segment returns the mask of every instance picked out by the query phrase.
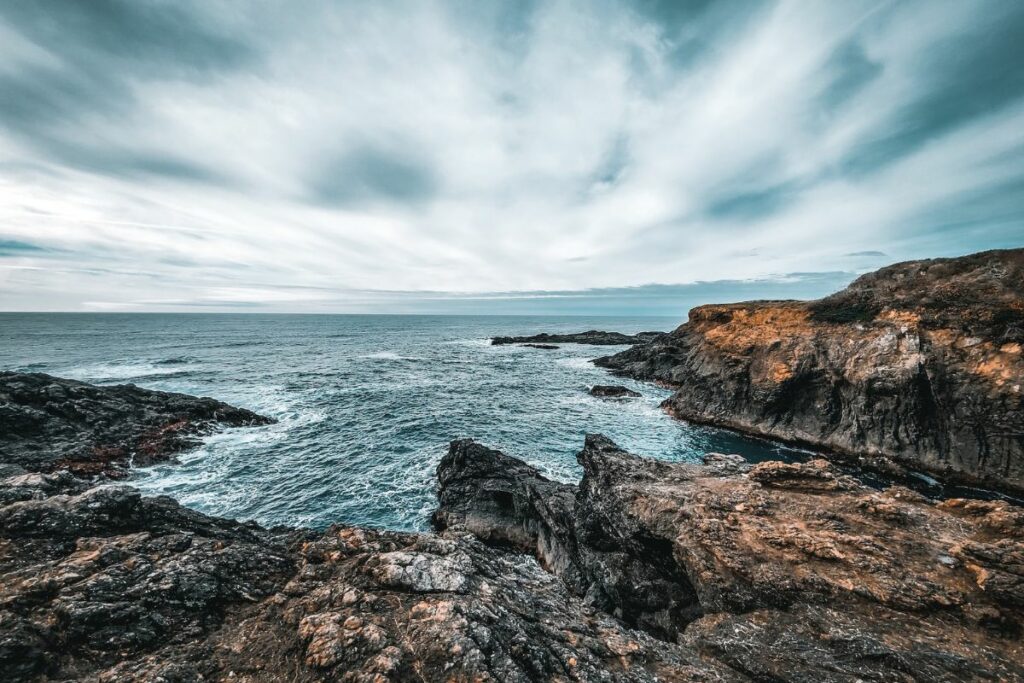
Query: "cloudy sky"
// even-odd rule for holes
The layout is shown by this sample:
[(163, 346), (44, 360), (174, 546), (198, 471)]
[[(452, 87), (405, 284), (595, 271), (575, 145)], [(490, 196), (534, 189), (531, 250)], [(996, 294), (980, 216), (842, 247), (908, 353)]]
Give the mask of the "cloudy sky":
[(0, 5), (0, 310), (247, 310), (251, 311), (677, 313), (701, 299), (821, 295), (864, 271), (897, 260), (1024, 245), (1024, 2), (969, 0), (909, 2), (717, 2), (513, 1), (405, 2), (156, 0), (8, 0)]

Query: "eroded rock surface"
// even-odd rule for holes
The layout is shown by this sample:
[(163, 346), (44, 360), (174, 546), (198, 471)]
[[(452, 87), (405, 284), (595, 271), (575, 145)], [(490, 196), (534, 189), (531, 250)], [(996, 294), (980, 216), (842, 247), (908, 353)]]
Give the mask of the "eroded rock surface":
[(628, 454), (603, 437), (590, 436), (578, 457), (585, 473), (579, 488), (549, 482), (525, 464), (471, 442), (456, 442), (439, 467), (441, 507), (435, 518), (440, 528), (470, 530), (485, 539), (513, 545), (536, 555), (583, 599), (664, 640), (681, 643), (756, 680), (786, 681), (925, 680), (1024, 680), (1024, 510), (1004, 502), (953, 500), (936, 503), (900, 486), (881, 491), (866, 488), (821, 459), (799, 464), (768, 462), (750, 467), (735, 456), (710, 454), (703, 466), (654, 461)]
[(1024, 490), (1024, 249), (987, 252), (965, 257), (900, 263), (863, 276), (839, 293), (815, 302), (766, 301), (696, 307), (690, 312), (689, 321), (671, 333), (595, 363), (626, 376), (663, 383), (678, 390), (663, 404), (670, 413), (683, 419), (722, 426), (864, 458), (863, 464), (889, 469), (902, 466), (929, 471), (943, 478)]
[(92, 488), (67, 473), (21, 475), (0, 481), (0, 680), (175, 681), (690, 681), (741, 681), (743, 676), (688, 646), (667, 644), (632, 629), (580, 599), (528, 555), (491, 548), (467, 534), (412, 534), (333, 527), (323, 532), (263, 528), (212, 518), (182, 508), (168, 498), (145, 498), (127, 487)]
[(585, 332), (565, 334), (556, 334), (542, 333), (530, 336), (499, 336), (491, 339), (492, 345), (524, 344), (533, 345), (541, 344), (548, 345), (571, 343), (598, 345), (619, 345), (645, 343), (661, 335), (661, 332), (640, 332), (634, 335), (630, 335), (617, 332), (591, 330)]
[(198, 443), (197, 437), (221, 428), (270, 424), (273, 420), (213, 399), (143, 389), (133, 385), (97, 386), (38, 373), (0, 372), (0, 463), (34, 472), (67, 469), (82, 475), (103, 474), (114, 478), (126, 475), (129, 464), (144, 465), (168, 459)]

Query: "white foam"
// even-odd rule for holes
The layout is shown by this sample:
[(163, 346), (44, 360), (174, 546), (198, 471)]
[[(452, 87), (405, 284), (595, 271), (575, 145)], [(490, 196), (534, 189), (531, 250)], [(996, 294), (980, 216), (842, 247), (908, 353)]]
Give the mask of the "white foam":
[(361, 358), (381, 360), (421, 360), (421, 357), (409, 356), (404, 356), (392, 351), (380, 351), (377, 352), (360, 356)]
[(197, 367), (191, 364), (158, 365), (151, 362), (129, 361), (115, 361), (108, 363), (99, 363), (60, 371), (61, 375), (72, 379), (96, 381), (113, 381), (133, 379), (147, 377), (157, 377), (171, 375), (182, 375)]

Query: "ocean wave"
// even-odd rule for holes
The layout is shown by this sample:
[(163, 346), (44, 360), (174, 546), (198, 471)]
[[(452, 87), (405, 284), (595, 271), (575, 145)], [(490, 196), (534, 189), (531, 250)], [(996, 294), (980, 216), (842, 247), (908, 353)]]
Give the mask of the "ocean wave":
[(379, 360), (397, 360), (404, 361), (423, 360), (423, 357), (402, 355), (392, 351), (381, 351), (359, 356), (361, 358)]
[(123, 382), (148, 378), (159, 378), (164, 379), (185, 377), (192, 374), (193, 370), (183, 368), (179, 365), (160, 365), (154, 362), (126, 361), (116, 361), (109, 363), (99, 363), (61, 370), (60, 374), (68, 378), (102, 383), (118, 381)]

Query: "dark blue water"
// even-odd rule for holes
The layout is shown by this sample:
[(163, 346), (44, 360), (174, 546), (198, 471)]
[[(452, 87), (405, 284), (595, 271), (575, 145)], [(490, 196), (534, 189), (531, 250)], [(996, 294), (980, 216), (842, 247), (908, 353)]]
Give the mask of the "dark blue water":
[[(587, 432), (602, 432), (633, 452), (673, 461), (694, 460), (707, 451), (740, 453), (755, 459), (784, 455), (784, 448), (715, 429), (688, 425), (668, 418), (657, 406), (669, 393), (652, 385), (611, 378), (588, 360), (624, 348), (565, 345), (555, 351), (489, 344), (489, 336), (598, 329), (631, 332), (673, 328), (675, 319), (627, 318), (97, 314), (0, 314), (0, 368), (38, 371), (99, 383), (134, 383), (144, 387), (211, 396), (279, 419), (277, 426), (232, 430), (209, 438), (201, 449), (182, 455), (181, 462), (136, 471), (132, 484), (148, 492), (168, 494), (201, 511), (264, 523), (321, 526), (336, 522), (402, 529), (423, 529), (435, 504), (434, 470), (452, 438), (471, 437), (529, 461), (552, 478), (573, 482), (580, 474), (575, 458)], [(588, 396), (590, 384), (620, 382), (644, 394), (641, 400), (607, 401)]]

